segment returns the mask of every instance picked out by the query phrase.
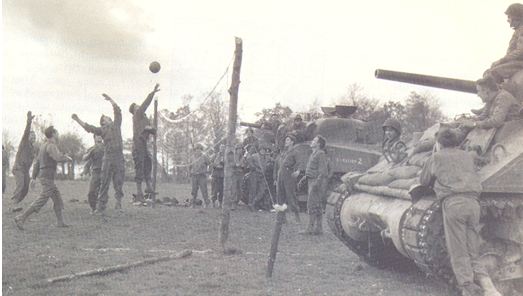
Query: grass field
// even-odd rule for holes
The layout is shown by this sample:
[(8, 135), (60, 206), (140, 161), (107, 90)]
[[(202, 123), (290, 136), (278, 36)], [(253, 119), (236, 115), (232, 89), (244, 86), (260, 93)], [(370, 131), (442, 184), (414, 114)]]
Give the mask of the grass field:
[[(251, 213), (245, 207), (232, 212), (229, 245), (241, 250), (237, 255), (223, 255), (218, 249), (218, 237), (220, 210), (159, 206), (155, 208), (135, 207), (128, 202), (133, 188), (131, 183), (125, 183), (124, 213), (113, 211), (114, 197), (109, 200), (107, 221), (91, 215), (86, 200), (87, 182), (57, 181), (65, 203), (65, 221), (73, 227), (64, 229), (56, 228), (51, 202), (26, 222), (24, 231), (18, 230), (13, 222), (14, 214), (8, 212), (13, 183), (11, 178), (2, 203), (3, 264), (2, 295), (338, 295), (442, 296), (448, 293), (443, 284), (426, 278), (416, 270), (405, 272), (377, 269), (362, 262), (332, 234), (326, 225), (322, 236), (304, 237), (296, 233), (305, 227), (306, 218), (299, 225), (291, 219), (283, 228), (273, 278), (266, 281), (265, 271), (275, 217), (274, 213), (262, 212)], [(46, 286), (39, 285), (47, 278), (179, 252), (185, 249), (196, 250), (190, 257), (135, 268), (128, 271), (99, 276), (86, 277)], [(160, 184), (160, 197), (168, 196), (183, 200), (189, 196), (189, 185)], [(36, 198), (38, 187), (21, 204), (25, 207)]]

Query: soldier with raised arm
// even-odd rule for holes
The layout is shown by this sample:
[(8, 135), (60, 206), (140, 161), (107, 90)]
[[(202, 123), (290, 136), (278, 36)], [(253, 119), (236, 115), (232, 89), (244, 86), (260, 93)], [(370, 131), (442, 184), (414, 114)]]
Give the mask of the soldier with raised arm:
[(34, 133), (31, 129), (31, 125), (34, 115), (33, 116), (30, 110), (27, 114), (26, 126), (19, 145), (12, 171), (16, 181), (16, 187), (11, 199), (12, 199), (15, 205), (21, 202), (26, 196), (29, 190), (30, 180), (29, 170), (33, 163), (33, 160), (35, 156), (35, 150), (34, 143), (36, 138)]
[(57, 147), (58, 133), (53, 126), (49, 126), (44, 132), (46, 139), (40, 148), (39, 153), (33, 168), (32, 176), (33, 182), (38, 177), (42, 187), (42, 192), (39, 198), (34, 201), (26, 211), (14, 219), (17, 227), (22, 231), (24, 223), (31, 214), (36, 213), (46, 204), (49, 199), (52, 199), (53, 203), (53, 207), (57, 220), (57, 227), (67, 227), (63, 220), (63, 216), (62, 212), (63, 208), (63, 201), (57, 187), (54, 182), (58, 162), (71, 161), (71, 158), (61, 153)]
[(95, 213), (100, 214), (104, 214), (108, 200), (108, 191), (112, 179), (115, 192), (116, 204), (114, 209), (121, 210), (121, 201), (123, 197), (123, 186), (125, 170), (123, 152), (123, 148), (121, 132), (122, 116), (121, 110), (117, 104), (107, 94), (103, 94), (104, 98), (112, 104), (114, 115), (114, 121), (108, 116), (102, 115), (100, 119), (100, 128), (83, 122), (75, 113), (71, 117), (77, 122), (88, 132), (102, 137), (104, 144), (104, 155), (102, 164), (100, 189), (98, 195), (97, 207)]
[(129, 110), (132, 115), (133, 113), (133, 141), (132, 154), (135, 167), (135, 179), (137, 192), (136, 197), (137, 201), (144, 201), (144, 195), (142, 189), (142, 182), (145, 181), (146, 185), (146, 193), (152, 193), (153, 190), (151, 186), (152, 158), (151, 154), (147, 148), (147, 141), (150, 135), (155, 133), (154, 129), (150, 124), (150, 122), (145, 112), (150, 105), (155, 94), (160, 91), (159, 84), (156, 84), (153, 90), (140, 105), (133, 103), (130, 106)]

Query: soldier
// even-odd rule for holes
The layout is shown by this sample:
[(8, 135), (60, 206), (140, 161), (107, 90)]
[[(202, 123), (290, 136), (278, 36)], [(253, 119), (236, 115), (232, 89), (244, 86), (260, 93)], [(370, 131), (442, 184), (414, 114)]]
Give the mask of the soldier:
[(137, 194), (135, 196), (136, 201), (144, 201), (144, 195), (142, 189), (142, 183), (145, 179), (146, 187), (146, 193), (152, 193), (151, 181), (152, 163), (152, 157), (147, 148), (147, 141), (150, 135), (155, 133), (154, 128), (150, 126), (150, 123), (145, 112), (151, 103), (155, 94), (160, 91), (159, 84), (156, 84), (153, 91), (149, 94), (140, 106), (132, 102), (129, 109), (130, 113), (133, 114), (133, 139), (132, 154), (135, 167), (135, 178)]
[(260, 203), (263, 203), (265, 192), (268, 188), (267, 187), (265, 178), (266, 164), (264, 160), (263, 151), (263, 147), (258, 153), (253, 146), (249, 146), (249, 154), (246, 158), (246, 163), (249, 170), (249, 174), (247, 175), (248, 191), (248, 199), (249, 209), (252, 211), (258, 210)]
[[(449, 129), (445, 128), (439, 131), (437, 135), (437, 141), (441, 147), (439, 151), (433, 154), (424, 165), (420, 177), (420, 185), (433, 187), (437, 197), (442, 203), (445, 237), (452, 268), (463, 296), (481, 295), (502, 296), (494, 287), (485, 267), (479, 262), (479, 245), (481, 239), (479, 235), (480, 223), (480, 211), (479, 196), (482, 190), (480, 178), (475, 170), (473, 154), (456, 148), (458, 144), (457, 135)], [(480, 288), (473, 283), (476, 278), (484, 290), (485, 294), (479, 292)]]
[(292, 129), (289, 133), (293, 134), (296, 139), (295, 143), (300, 143), (305, 141), (306, 139), (306, 126), (305, 122), (303, 122), (302, 118), (298, 113), (293, 120)]
[[(29, 170), (33, 162), (35, 155), (35, 150), (34, 143), (36, 138), (35, 134), (31, 129), (31, 124), (34, 117), (30, 110), (27, 114), (27, 118), (25, 130), (19, 145), (12, 171), (16, 181), (16, 187), (12, 197), (14, 204), (15, 205), (21, 202), (26, 196), (29, 190), (30, 180)], [(12, 208), (12, 211), (16, 211), (21, 210), (21, 208)]]
[(300, 234), (311, 235), (318, 235), (322, 234), (322, 230), (323, 196), (325, 195), (327, 183), (327, 179), (329, 174), (329, 166), (327, 157), (324, 150), (326, 143), (326, 139), (318, 135), (313, 140), (310, 145), (313, 151), (308, 161), (305, 176), (299, 181), (302, 185), (307, 179), (308, 183), (308, 193), (307, 208), (309, 216), (309, 222), (305, 231), (300, 232)]
[(243, 141), (243, 147), (246, 151), (248, 145), (254, 145), (255, 150), (258, 151), (259, 147), (259, 143), (258, 139), (254, 136), (254, 132), (252, 128), (249, 127), (246, 131), (246, 136)]
[(218, 208), (222, 206), (224, 187), (224, 163), (225, 145), (221, 144), (218, 153), (216, 154), (212, 164), (211, 181), (212, 182), (211, 187), (212, 194), (211, 200), (212, 198), (212, 204), (213, 208), (216, 207), (216, 201), (218, 201)]
[(98, 198), (97, 208), (95, 214), (104, 215), (108, 199), (108, 191), (112, 179), (115, 192), (115, 198), (116, 200), (115, 209), (120, 210), (122, 209), (121, 201), (124, 195), (122, 190), (124, 179), (125, 171), (122, 140), (121, 132), (122, 116), (121, 110), (117, 104), (107, 94), (103, 94), (104, 98), (112, 104), (114, 115), (114, 121), (108, 116), (102, 115), (100, 119), (100, 128), (83, 122), (75, 113), (71, 117), (77, 122), (88, 132), (102, 137), (104, 144), (104, 153), (101, 174), (101, 183)]
[(49, 126), (44, 132), (46, 140), (40, 148), (39, 154), (34, 165), (32, 175), (33, 182), (38, 176), (42, 187), (42, 192), (39, 198), (35, 200), (25, 212), (14, 218), (16, 226), (21, 230), (23, 230), (23, 224), (30, 215), (39, 211), (47, 202), (51, 198), (53, 202), (53, 207), (57, 220), (57, 227), (69, 227), (64, 223), (62, 214), (63, 206), (63, 202), (59, 191), (54, 182), (58, 162), (71, 161), (70, 157), (66, 156), (59, 151), (57, 145), (58, 137), (58, 133), (53, 126)]
[(274, 170), (274, 180), (276, 180), (276, 188), (277, 204), (287, 204), (289, 208), (295, 215), (296, 222), (300, 223), (299, 210), (296, 198), (296, 192), (297, 178), (300, 172), (297, 166), (297, 154), (295, 150), (292, 150), (296, 139), (293, 135), (287, 135), (285, 138), (285, 149), (278, 157), (275, 163)]
[(498, 84), (505, 79), (509, 79), (517, 72), (523, 69), (523, 4), (515, 3), (508, 7), (505, 13), (507, 16), (507, 20), (514, 32), (511, 39), (505, 56), (491, 64), (491, 68), (485, 72), (484, 77), (491, 75), (493, 76)]
[(242, 193), (242, 183), (244, 176), (244, 167), (243, 144), (236, 144), (234, 154), (233, 172), (232, 179), (232, 190), (233, 210), (241, 199)]
[(5, 193), (7, 185), (7, 173), (9, 166), (9, 156), (3, 144), (2, 146), (2, 193)]
[(477, 80), (476, 85), (478, 92), (478, 94), (485, 103), (485, 107), (481, 114), (478, 116), (477, 120), (469, 121), (464, 121), (460, 125), (468, 129), (477, 127), (485, 129), (501, 127), (505, 121), (507, 121), (519, 118), (520, 114), (521, 106), (515, 98), (507, 90), (500, 89), (492, 77), (488, 76), (487, 77)]
[(90, 179), (88, 197), (88, 202), (90, 206), (93, 214), (96, 209), (98, 195), (101, 183), (101, 175), (102, 165), (104, 153), (103, 140), (101, 136), (97, 135), (93, 135), (95, 145), (88, 149), (83, 159), (86, 163), (83, 170), (82, 175), (91, 175)]
[(400, 139), (401, 131), (401, 123), (397, 120), (392, 118), (388, 118), (382, 126), (384, 138), (382, 145), (382, 152), (386, 160), (389, 162), (400, 163), (407, 155), (406, 150), (406, 146)]
[(192, 189), (191, 191), (192, 199), (192, 207), (195, 209), (198, 192), (199, 189), (203, 197), (204, 202), (204, 209), (208, 206), (210, 202), (209, 202), (207, 186), (207, 178), (208, 168), (210, 161), (207, 156), (203, 152), (203, 146), (200, 144), (196, 144), (194, 148), (193, 154), (191, 158), (191, 164), (190, 169)]

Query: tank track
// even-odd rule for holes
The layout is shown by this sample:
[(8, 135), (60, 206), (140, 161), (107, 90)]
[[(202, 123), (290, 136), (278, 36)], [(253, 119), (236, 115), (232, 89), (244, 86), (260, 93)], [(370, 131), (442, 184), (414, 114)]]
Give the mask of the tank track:
[(340, 217), (340, 213), (342, 206), (347, 199), (350, 199), (350, 193), (345, 190), (343, 184), (331, 193), (327, 201), (326, 212), (326, 216), (328, 224), (334, 234), (353, 252), (369, 265), (380, 268), (392, 268), (398, 270), (407, 270), (413, 267), (412, 261), (400, 254), (395, 248), (392, 242), (383, 239), (379, 233), (369, 232), (368, 241), (357, 241), (348, 236), (343, 230)]

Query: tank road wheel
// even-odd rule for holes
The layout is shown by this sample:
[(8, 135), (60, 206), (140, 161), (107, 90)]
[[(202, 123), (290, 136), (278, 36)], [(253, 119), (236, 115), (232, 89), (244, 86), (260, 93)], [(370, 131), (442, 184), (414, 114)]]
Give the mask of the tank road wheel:
[(404, 249), (408, 256), (413, 259), (417, 266), (428, 275), (437, 277), (446, 281), (453, 286), (455, 286), (455, 280), (446, 248), (442, 214), (440, 202), (433, 199), (421, 199), (409, 208), (402, 217), (400, 234)]
[(372, 266), (380, 268), (392, 268), (398, 270), (405, 270), (413, 267), (412, 261), (401, 255), (395, 248), (392, 241), (384, 240), (378, 232), (368, 232), (367, 239), (363, 241), (354, 239), (347, 235), (342, 226), (340, 216), (341, 208), (345, 202), (350, 202), (350, 194), (342, 189), (343, 185), (332, 192), (327, 200), (326, 215), (328, 224), (332, 231), (350, 250), (358, 255), (363, 261)]

